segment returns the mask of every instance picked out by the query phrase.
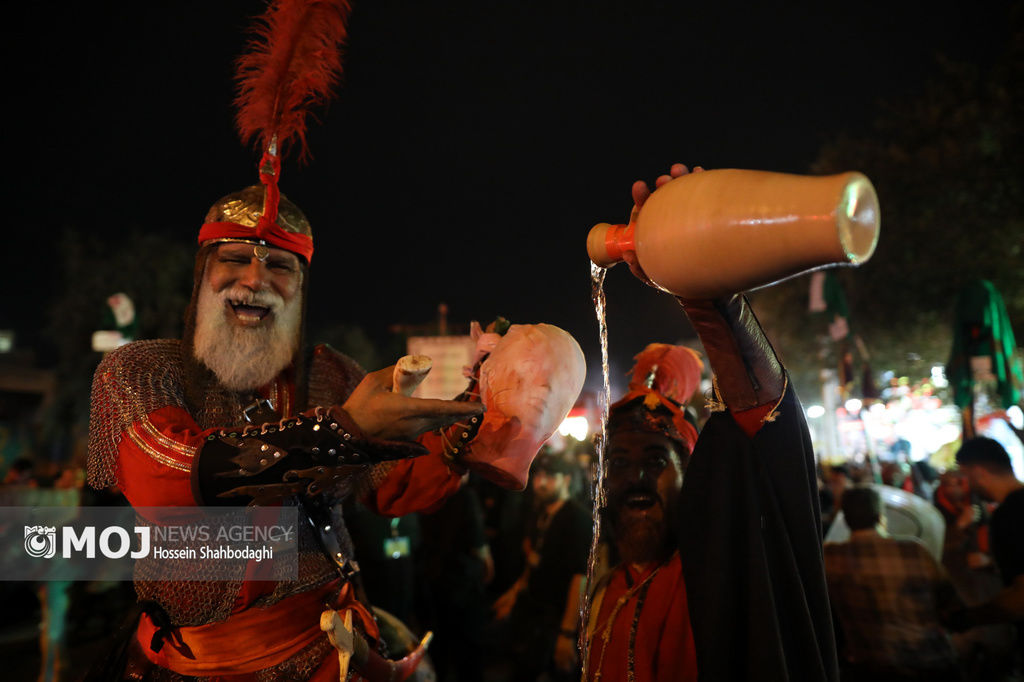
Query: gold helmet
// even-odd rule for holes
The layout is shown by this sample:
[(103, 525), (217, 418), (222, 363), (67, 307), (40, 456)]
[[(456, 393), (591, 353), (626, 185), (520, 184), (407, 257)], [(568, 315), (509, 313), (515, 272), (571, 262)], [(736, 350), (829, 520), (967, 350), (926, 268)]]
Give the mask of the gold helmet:
[(253, 185), (221, 198), (209, 209), (199, 234), (199, 245), (229, 241), (243, 241), (278, 247), (292, 252), (310, 262), (313, 251), (312, 231), (308, 220), (302, 211), (281, 194), (275, 219), (272, 223), (264, 221), (266, 185)]

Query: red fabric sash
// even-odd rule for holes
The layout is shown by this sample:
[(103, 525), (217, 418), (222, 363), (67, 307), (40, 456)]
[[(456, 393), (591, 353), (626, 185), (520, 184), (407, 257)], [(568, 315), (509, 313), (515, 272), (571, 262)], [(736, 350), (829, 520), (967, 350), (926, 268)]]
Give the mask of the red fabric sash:
[[(151, 662), (180, 674), (194, 676), (228, 676), (255, 672), (282, 663), (320, 637), (326, 637), (319, 627), (320, 615), (340, 581), (336, 580), (320, 588), (295, 595), (266, 608), (252, 607), (231, 615), (227, 620), (200, 626), (174, 628), (159, 652), (151, 651), (150, 644), (157, 627), (145, 613), (141, 616), (136, 635), (143, 652)], [(378, 638), (379, 632), (371, 616), (354, 597), (351, 583), (345, 582), (335, 602), (335, 608), (353, 608), (363, 630), (369, 637)]]
[(272, 245), (292, 252), (304, 258), (308, 265), (311, 261), (313, 250), (313, 242), (311, 237), (303, 234), (288, 232), (275, 223), (264, 229), (261, 233), (255, 228), (229, 222), (212, 222), (203, 224), (197, 241), (201, 244), (211, 240), (222, 239), (238, 239), (251, 240), (262, 239)]

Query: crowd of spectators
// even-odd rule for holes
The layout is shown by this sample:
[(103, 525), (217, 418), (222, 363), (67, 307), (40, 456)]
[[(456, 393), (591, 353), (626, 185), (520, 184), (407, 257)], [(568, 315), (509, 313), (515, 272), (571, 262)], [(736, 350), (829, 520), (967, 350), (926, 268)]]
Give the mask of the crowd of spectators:
[[(830, 527), (841, 520), (849, 528), (849, 540), (824, 543), (826, 571), (844, 680), (953, 680), (976, 682), (1020, 679), (1024, 650), (1020, 639), (1024, 582), (1024, 546), (1020, 534), (1024, 501), (1024, 485), (1014, 477), (1009, 457), (998, 443), (984, 437), (966, 441), (957, 456), (959, 466), (939, 474), (925, 462), (911, 464), (898, 460), (822, 467), (819, 483), (824, 535), (832, 536)], [(885, 490), (898, 489), (928, 501), (942, 518), (945, 529), (940, 553), (929, 553), (920, 537), (889, 535), (884, 497), (894, 497)]]
[[(580, 663), (574, 655), (578, 634), (575, 615), (583, 598), (592, 528), (593, 452), (582, 445), (558, 453), (547, 447), (535, 461), (526, 490), (508, 491), (469, 473), (459, 492), (433, 511), (386, 520), (349, 501), (345, 513), (361, 567), (362, 584), (371, 603), (399, 617), (414, 633), (435, 632), (430, 654), (439, 680), (466, 682), (489, 680), (578, 680)], [(1004, 593), (1023, 578), (1019, 525), (992, 533), (1001, 505), (1019, 515), (1021, 484), (1009, 473), (1004, 492), (991, 495), (969, 475), (980, 466), (965, 458), (961, 466), (940, 474), (926, 465), (898, 461), (822, 466), (819, 481), (824, 537), (840, 517), (850, 531), (849, 541), (824, 543), (827, 578), (839, 646), (843, 680), (958, 680), (964, 682), (1020, 679), (1020, 637), (1014, 633), (1014, 597)], [(42, 655), (59, 655), (66, 644), (66, 618), (73, 628), (96, 628), (96, 614), (85, 623), (68, 597), (88, 600), (88, 591), (38, 586), (23, 594), (8, 586), (6, 594), (42, 624)], [(889, 536), (881, 485), (929, 500), (946, 524), (941, 556), (932, 555), (917, 538)], [(8, 466), (2, 490), (8, 498), (20, 491), (63, 490), (82, 495), (82, 471), (75, 466), (39, 473), (23, 458)], [(25, 599), (34, 592), (38, 605)]]

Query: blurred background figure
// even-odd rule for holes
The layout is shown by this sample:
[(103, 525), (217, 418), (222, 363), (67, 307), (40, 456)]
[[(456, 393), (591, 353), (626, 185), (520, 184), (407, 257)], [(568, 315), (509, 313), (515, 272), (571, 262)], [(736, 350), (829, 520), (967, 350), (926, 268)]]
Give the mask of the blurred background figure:
[(962, 608), (963, 604), (946, 572), (919, 541), (912, 538), (889, 538), (885, 532), (882, 501), (876, 489), (860, 485), (844, 491), (841, 511), (852, 533), (848, 542), (825, 544), (824, 549), (827, 584), (836, 622), (843, 681), (871, 680), (875, 682), (913, 680), (958, 681), (962, 679), (951, 638), (940, 623), (943, 615)]
[[(968, 606), (984, 603), (1000, 591), (1002, 584), (990, 553), (989, 536), (990, 507), (972, 492), (965, 472), (955, 469), (942, 473), (934, 494), (934, 503), (946, 522), (942, 562), (962, 598)], [(953, 636), (954, 645), (958, 651), (966, 677), (969, 681), (1003, 680), (1012, 667), (1012, 651), (1015, 640), (1013, 628), (1003, 623), (976, 627)]]
[(19, 457), (12, 462), (3, 480), (4, 485), (36, 487), (38, 484), (33, 474), (34, 466), (32, 460), (23, 457)]
[(571, 659), (576, 650), (579, 606), (591, 540), (593, 523), (590, 512), (570, 497), (569, 490), (573, 466), (562, 456), (545, 451), (534, 461), (530, 486), (533, 494), (533, 504), (523, 543), (525, 567), (519, 578), (494, 602), (493, 611), (503, 640), (507, 645), (506, 655), (515, 681), (532, 682), (545, 673), (552, 679), (578, 679), (578, 661)]
[(411, 623), (415, 609), (416, 577), (415, 557), (421, 546), (420, 520), (416, 513), (398, 517), (386, 518), (372, 512), (359, 502), (349, 499), (344, 506), (346, 522), (358, 560), (360, 580), (370, 604), (389, 612), (405, 623)]
[(972, 606), (958, 613), (951, 621), (959, 629), (992, 623), (1013, 623), (1017, 629), (1016, 674), (1021, 674), (1024, 657), (1024, 543), (1021, 539), (1024, 526), (1024, 484), (1016, 478), (1009, 454), (997, 441), (983, 437), (966, 440), (956, 456), (956, 461), (967, 477), (971, 490), (997, 505), (991, 517), (989, 535), (992, 554), (1002, 579), (1003, 588), (984, 603)]
[(436, 511), (420, 513), (420, 527), (425, 540), (416, 557), (418, 590), (417, 616), (422, 629), (433, 631), (436, 636), (429, 650), (439, 681), (478, 682), (484, 679), (484, 630), (488, 619), (485, 587), (494, 577), (494, 563), (484, 529), (484, 515), (476, 489), (469, 484), (470, 474), (466, 474), (461, 488)]
[[(853, 485), (849, 468), (843, 464), (835, 464), (823, 467), (824, 481), (824, 487), (819, 496), (822, 501), (822, 522), (826, 533), (841, 508), (843, 493)], [(827, 512), (824, 502), (828, 502)]]

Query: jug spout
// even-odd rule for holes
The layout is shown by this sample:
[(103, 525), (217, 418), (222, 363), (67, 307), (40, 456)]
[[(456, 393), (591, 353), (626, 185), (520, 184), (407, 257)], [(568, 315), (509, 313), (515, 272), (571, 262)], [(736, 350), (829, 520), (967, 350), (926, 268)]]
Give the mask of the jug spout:
[(587, 241), (587, 251), (592, 262), (600, 267), (607, 268), (623, 261), (623, 252), (628, 251), (635, 251), (634, 235), (635, 231), (635, 224), (631, 223), (627, 225), (603, 223), (599, 223), (590, 230)]

